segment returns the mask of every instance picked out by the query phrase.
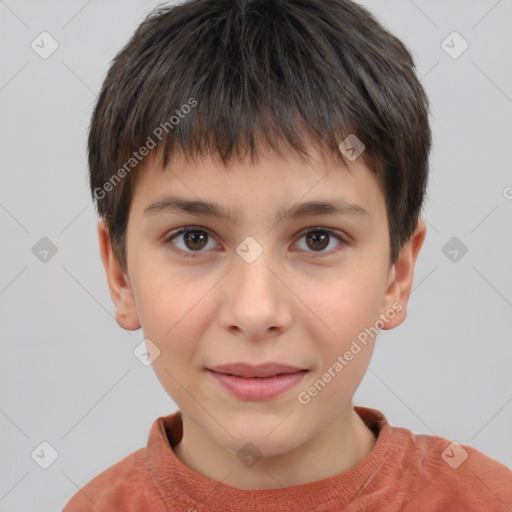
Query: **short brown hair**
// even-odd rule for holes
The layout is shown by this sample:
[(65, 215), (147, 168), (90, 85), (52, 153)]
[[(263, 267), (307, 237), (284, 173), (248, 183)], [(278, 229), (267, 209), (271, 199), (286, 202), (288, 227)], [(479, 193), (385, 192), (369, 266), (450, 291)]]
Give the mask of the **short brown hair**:
[(142, 156), (155, 147), (165, 166), (177, 151), (189, 158), (216, 153), (226, 162), (248, 150), (254, 161), (261, 143), (279, 152), (277, 141), (283, 141), (301, 156), (307, 156), (304, 135), (309, 136), (319, 148), (345, 158), (337, 147), (347, 136), (354, 135), (366, 146), (361, 158), (376, 175), (385, 195), (390, 236), (390, 261), (395, 262), (401, 248), (415, 230), (426, 191), (431, 134), (428, 117), (428, 99), (416, 75), (412, 56), (402, 42), (390, 33), (364, 8), (350, 0), (189, 0), (181, 4), (157, 8), (148, 15), (125, 46), (114, 59), (103, 84), (91, 121), (88, 145), (91, 190), (100, 216), (105, 219), (115, 254), (125, 267), (125, 238), (128, 215), (137, 174), (143, 169)]

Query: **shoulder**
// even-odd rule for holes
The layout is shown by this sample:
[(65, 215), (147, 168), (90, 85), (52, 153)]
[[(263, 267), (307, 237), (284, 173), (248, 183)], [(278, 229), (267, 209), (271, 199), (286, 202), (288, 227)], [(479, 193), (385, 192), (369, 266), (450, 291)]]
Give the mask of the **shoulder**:
[(474, 448), (450, 441), (442, 437), (425, 435), (417, 435), (400, 428), (409, 435), (409, 448), (405, 455), (403, 476), (406, 481), (404, 501), (405, 505), (404, 512), (420, 510), (451, 512), (463, 510), (467, 512), (480, 511), (512, 511), (512, 471), (502, 464)]
[(102, 472), (77, 491), (64, 507), (62, 512), (96, 512), (100, 510), (104, 512), (110, 512), (122, 510), (126, 512), (140, 510), (140, 505), (159, 504), (159, 494), (154, 487), (146, 469), (146, 448), (141, 448)]

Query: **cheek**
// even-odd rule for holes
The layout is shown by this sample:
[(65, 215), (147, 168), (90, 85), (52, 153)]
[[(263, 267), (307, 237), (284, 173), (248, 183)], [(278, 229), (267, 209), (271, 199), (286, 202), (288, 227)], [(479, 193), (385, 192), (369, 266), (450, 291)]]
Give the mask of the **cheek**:
[(175, 329), (179, 328), (181, 320), (185, 318), (198, 304), (203, 286), (199, 282), (193, 286), (180, 274), (176, 272), (171, 272), (169, 266), (147, 265), (141, 264), (137, 266), (134, 260), (134, 295), (142, 326), (146, 335), (150, 333), (164, 341)]
[(305, 302), (309, 308), (308, 317), (319, 320), (325, 327), (325, 338), (330, 339), (335, 343), (342, 344), (350, 338), (355, 336), (366, 327), (373, 325), (378, 317), (383, 297), (381, 291), (380, 282), (381, 276), (373, 269), (367, 267), (359, 270), (355, 269), (344, 270), (336, 277), (322, 283), (322, 286), (310, 286), (308, 291), (304, 290), (304, 296), (308, 298)]
[(168, 267), (152, 267), (139, 272), (137, 277), (136, 300), (144, 336), (154, 342), (160, 348), (160, 356), (153, 362), (153, 367), (159, 378), (167, 389), (174, 389), (176, 383), (167, 372), (169, 372), (181, 381), (185, 371), (190, 365), (194, 365), (201, 352), (200, 343), (206, 330), (213, 320), (214, 306), (212, 289), (213, 283), (209, 280), (198, 279), (193, 282), (182, 273), (170, 272)]
[(157, 278), (157, 276), (149, 272), (145, 272), (137, 277), (137, 284), (134, 288), (134, 295), (138, 312), (143, 330), (146, 336), (150, 338), (153, 336), (161, 339), (164, 335), (173, 325), (173, 314), (176, 310), (176, 307), (172, 307), (176, 302), (174, 287), (165, 286), (163, 281)]
[(299, 391), (303, 393), (297, 397), (300, 404), (315, 417), (321, 416), (334, 417), (342, 403), (350, 401), (365, 374), (373, 352), (375, 337), (375, 332), (370, 330), (377, 320), (378, 301), (374, 293), (369, 290), (359, 289), (358, 294), (336, 288), (329, 289), (328, 293), (318, 296), (319, 315), (330, 329), (322, 328), (323, 336), (318, 337), (319, 327), (311, 327), (310, 331), (319, 359), (319, 366), (306, 384)]
[[(319, 357), (318, 369), (312, 377), (318, 383), (315, 387), (322, 390), (320, 399), (314, 402), (319, 403), (335, 405), (341, 398), (349, 399), (355, 391), (364, 375), (372, 355), (377, 332), (372, 328), (379, 317), (379, 308), (381, 300), (379, 287), (375, 285), (377, 276), (367, 271), (362, 273), (354, 272), (351, 277), (337, 280), (321, 293), (317, 290), (312, 296), (311, 308), (323, 322), (319, 322), (316, 316), (309, 325), (310, 335)], [(320, 328), (323, 333), (319, 338)]]

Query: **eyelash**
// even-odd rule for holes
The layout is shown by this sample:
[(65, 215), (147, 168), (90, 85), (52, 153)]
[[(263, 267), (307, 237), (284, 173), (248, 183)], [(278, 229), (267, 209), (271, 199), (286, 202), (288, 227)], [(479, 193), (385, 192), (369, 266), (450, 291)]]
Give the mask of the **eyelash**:
[[(209, 237), (214, 238), (212, 234), (207, 229), (191, 226), (183, 228), (180, 228), (172, 232), (164, 238), (163, 243), (168, 245), (173, 252), (186, 257), (199, 257), (203, 251), (184, 251), (175, 247), (175, 245), (171, 243), (174, 239), (183, 234), (191, 232), (199, 232), (206, 233)], [(347, 243), (343, 237), (335, 231), (327, 228), (315, 227), (301, 233), (298, 239), (299, 240), (310, 233), (326, 233), (331, 237), (333, 237), (340, 242), (339, 247), (333, 250), (316, 252), (314, 251), (305, 251), (315, 255), (312, 257), (323, 257), (323, 255), (332, 255), (332, 254), (342, 250)]]

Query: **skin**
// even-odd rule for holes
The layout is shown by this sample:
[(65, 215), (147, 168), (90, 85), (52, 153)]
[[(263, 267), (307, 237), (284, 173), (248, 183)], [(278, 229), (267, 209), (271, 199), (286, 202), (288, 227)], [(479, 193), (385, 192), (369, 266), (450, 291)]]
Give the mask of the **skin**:
[[(119, 325), (128, 330), (142, 329), (145, 337), (159, 347), (160, 355), (152, 362), (156, 375), (183, 414), (184, 436), (174, 450), (179, 460), (200, 474), (243, 490), (273, 489), (312, 482), (343, 473), (359, 464), (372, 450), (377, 439), (353, 410), (352, 398), (367, 369), (376, 339), (370, 337), (366, 346), (307, 404), (301, 404), (297, 398), (346, 352), (357, 335), (386, 315), (385, 329), (395, 328), (405, 320), (415, 263), (427, 230), (420, 218), (415, 232), (403, 247), (395, 264), (389, 262), (389, 234), (384, 195), (373, 173), (359, 159), (346, 165), (311, 148), (309, 163), (286, 149), (281, 155), (265, 151), (254, 165), (243, 159), (226, 169), (220, 160), (204, 157), (191, 162), (178, 155), (164, 171), (155, 158), (149, 158), (134, 191), (127, 229), (127, 267), (125, 272), (114, 255), (103, 220), (98, 223), (100, 248)], [(275, 361), (310, 370), (298, 385), (273, 399), (262, 401), (243, 401), (226, 392), (204, 368), (239, 361), (258, 363)], [(276, 224), (275, 215), (280, 208), (290, 209), (296, 202), (343, 197), (367, 209), (369, 216), (323, 214), (295, 219), (285, 217)], [(144, 215), (145, 207), (169, 195), (212, 201), (228, 208), (236, 216), (235, 223), (209, 216), (167, 211)], [(236, 253), (236, 247), (249, 235), (263, 248), (263, 253), (250, 265)], [(332, 236), (324, 243), (307, 240), (305, 228), (333, 229), (346, 239), (342, 243)], [(208, 231), (200, 244), (180, 235), (171, 241), (168, 234), (185, 225)], [(262, 457), (252, 466), (244, 465), (236, 454), (248, 441), (255, 445)], [(191, 258), (172, 251), (171, 247), (193, 254)], [(401, 304), (399, 313), (391, 306)]]

